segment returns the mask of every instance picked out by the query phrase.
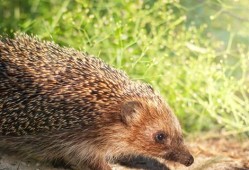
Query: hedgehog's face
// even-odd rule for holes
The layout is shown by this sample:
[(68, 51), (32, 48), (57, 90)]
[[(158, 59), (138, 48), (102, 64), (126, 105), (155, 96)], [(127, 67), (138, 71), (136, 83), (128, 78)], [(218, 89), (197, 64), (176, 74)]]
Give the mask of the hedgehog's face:
[(121, 118), (125, 125), (128, 130), (129, 135), (130, 135), (127, 139), (127, 141), (135, 152), (138, 154), (142, 154), (144, 155), (163, 158), (167, 160), (178, 162), (187, 166), (190, 166), (194, 161), (193, 157), (188, 150), (184, 144), (181, 132), (181, 128), (177, 119), (173, 113), (165, 105), (157, 103), (156, 107), (153, 103), (154, 102), (148, 103), (148, 101), (144, 102), (128, 102), (124, 104), (123, 111), (121, 111)]

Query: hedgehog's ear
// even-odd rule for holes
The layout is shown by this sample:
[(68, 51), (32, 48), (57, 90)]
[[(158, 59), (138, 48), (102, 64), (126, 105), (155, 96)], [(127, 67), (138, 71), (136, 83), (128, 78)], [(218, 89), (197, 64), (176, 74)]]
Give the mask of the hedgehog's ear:
[(137, 118), (136, 113), (138, 109), (142, 107), (142, 104), (140, 102), (136, 101), (130, 101), (123, 103), (121, 107), (121, 113), (120, 111), (121, 120), (123, 123), (127, 125), (133, 121)]

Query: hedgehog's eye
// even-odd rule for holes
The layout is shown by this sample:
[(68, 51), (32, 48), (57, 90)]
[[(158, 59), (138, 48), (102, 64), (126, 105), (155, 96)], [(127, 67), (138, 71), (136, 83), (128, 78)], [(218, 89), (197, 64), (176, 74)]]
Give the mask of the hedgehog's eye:
[(160, 131), (161, 132), (157, 132), (154, 137), (155, 141), (158, 143), (164, 143), (164, 142), (166, 138), (166, 134), (165, 133)]

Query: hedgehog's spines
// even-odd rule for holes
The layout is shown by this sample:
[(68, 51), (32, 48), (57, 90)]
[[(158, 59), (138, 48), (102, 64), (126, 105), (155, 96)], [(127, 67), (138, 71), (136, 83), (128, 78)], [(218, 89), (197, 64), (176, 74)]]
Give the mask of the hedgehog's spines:
[[(4, 38), (6, 39), (0, 43), (4, 46), (0, 47), (1, 58), (0, 59), (2, 74), (0, 72), (0, 90), (4, 93), (12, 93), (13, 97), (9, 98), (0, 94), (0, 99), (5, 107), (1, 112), (1, 117), (7, 116), (8, 121), (0, 124), (7, 135), (9, 130), (14, 133), (12, 125), (7, 123), (12, 121), (11, 115), (5, 114), (8, 112), (23, 114), (29, 114), (30, 119), (37, 123), (20, 126), (12, 124), (14, 127), (18, 127), (21, 133), (35, 133), (36, 130), (41, 129), (38, 131), (62, 128), (68, 128), (81, 125), (88, 126), (95, 120), (107, 113), (118, 112), (118, 105), (132, 97), (135, 98), (145, 98), (158, 97), (147, 84), (135, 81), (131, 81), (126, 74), (122, 71), (117, 70), (104, 63), (101, 59), (96, 58), (92, 56), (87, 56), (83, 53), (71, 48), (61, 47), (53, 43), (40, 41), (38, 37), (31, 37), (26, 34), (21, 34), (17, 33), (15, 39)], [(58, 120), (62, 126), (53, 127)], [(22, 122), (21, 116), (16, 118)], [(13, 92), (7, 92), (12, 88)], [(19, 111), (14, 109), (19, 107)], [(8, 90), (4, 87), (8, 86)], [(3, 67), (4, 64), (8, 67)], [(29, 100), (33, 102), (28, 103)]]

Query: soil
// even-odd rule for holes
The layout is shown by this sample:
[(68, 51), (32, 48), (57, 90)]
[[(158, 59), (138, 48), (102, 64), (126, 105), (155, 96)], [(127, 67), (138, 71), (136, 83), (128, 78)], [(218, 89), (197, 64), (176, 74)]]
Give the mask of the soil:
[[(112, 164), (113, 170), (130, 170), (128, 169), (137, 170), (249, 170), (249, 140), (241, 140), (225, 137), (215, 137), (209, 138), (203, 137), (201, 138), (193, 138), (187, 142), (189, 145), (191, 151), (195, 158), (195, 163), (189, 167), (185, 167), (177, 163), (167, 162), (163, 160), (155, 160), (142, 157), (137, 157), (130, 160), (119, 160), (119, 164)], [(20, 160), (1, 151), (0, 154), (0, 170), (70, 170), (63, 168), (55, 168), (51, 165), (39, 163), (33, 160), (27, 161)]]

